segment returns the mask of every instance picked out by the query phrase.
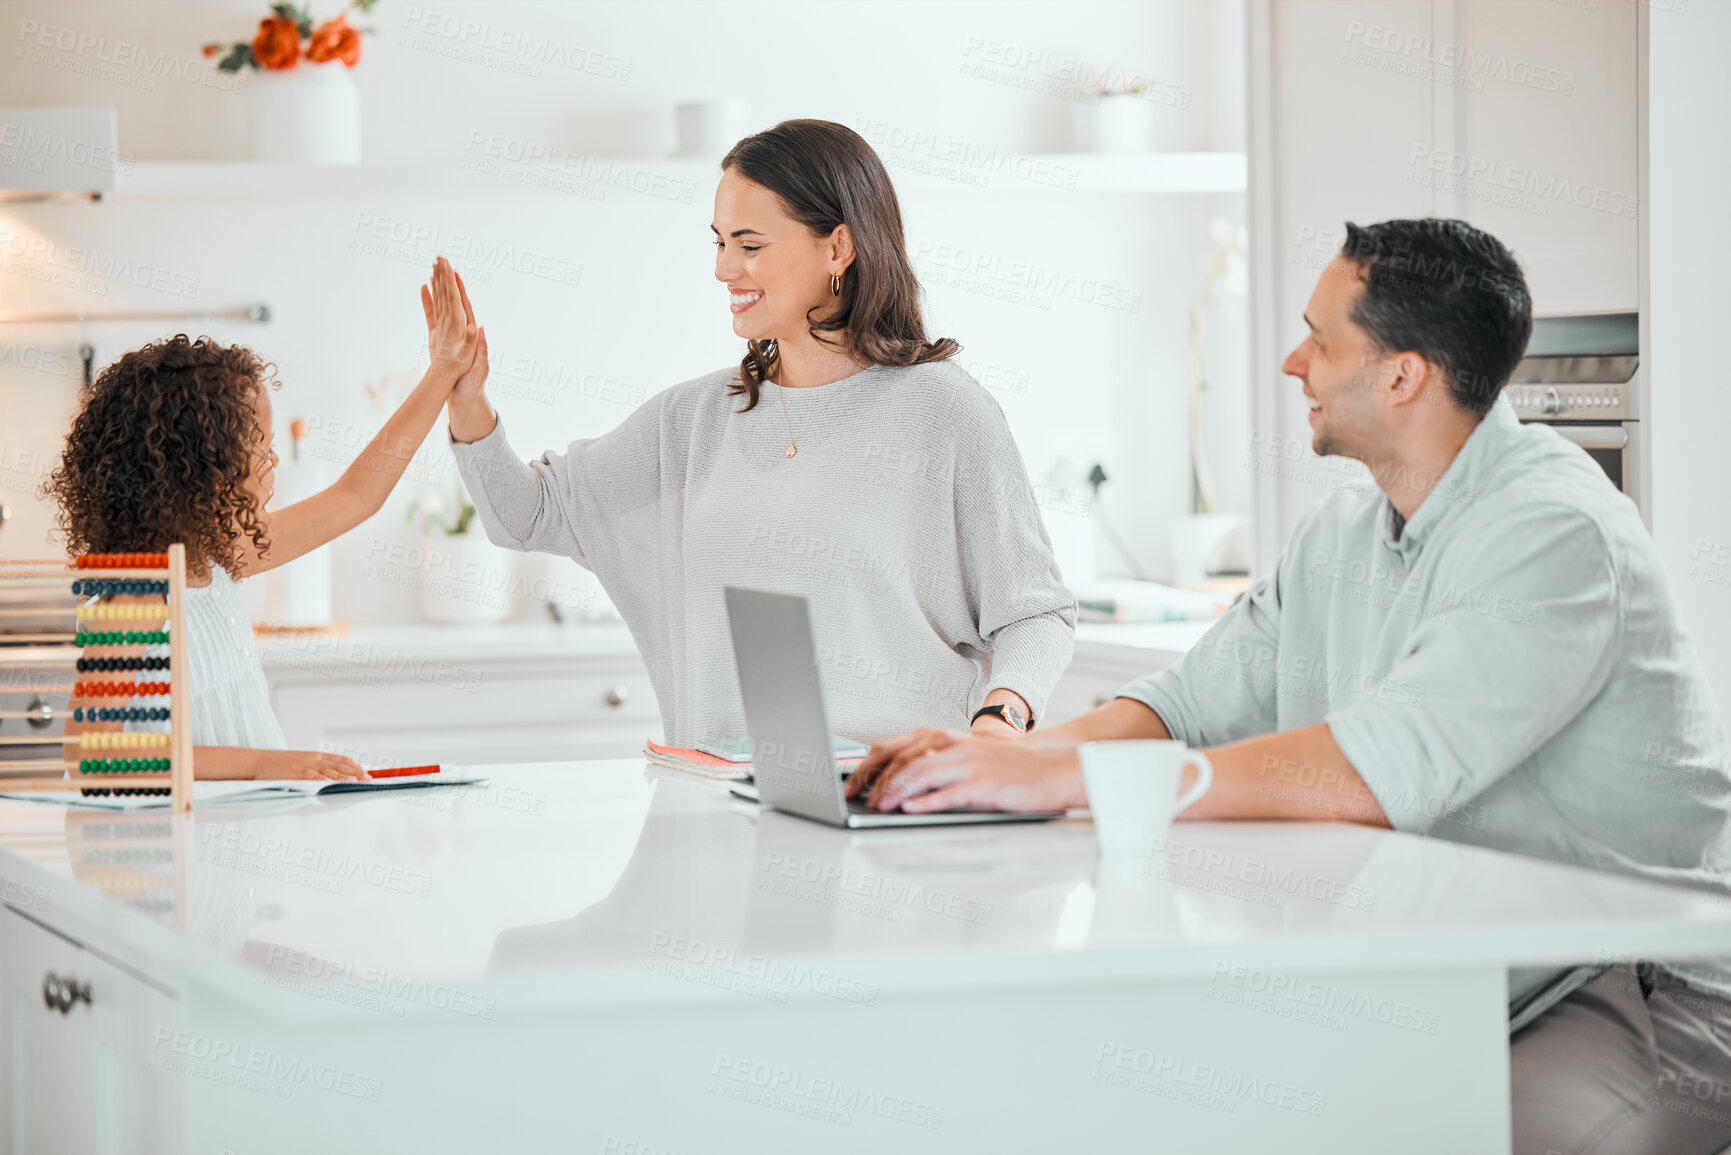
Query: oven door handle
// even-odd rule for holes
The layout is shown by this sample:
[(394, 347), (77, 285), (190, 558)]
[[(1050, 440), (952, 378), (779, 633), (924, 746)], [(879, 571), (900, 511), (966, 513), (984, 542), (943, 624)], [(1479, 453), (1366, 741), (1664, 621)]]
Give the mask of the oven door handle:
[(1630, 441), (1628, 430), (1620, 425), (1595, 426), (1585, 425), (1558, 425), (1549, 426), (1561, 436), (1587, 449), (1619, 450), (1627, 448)]

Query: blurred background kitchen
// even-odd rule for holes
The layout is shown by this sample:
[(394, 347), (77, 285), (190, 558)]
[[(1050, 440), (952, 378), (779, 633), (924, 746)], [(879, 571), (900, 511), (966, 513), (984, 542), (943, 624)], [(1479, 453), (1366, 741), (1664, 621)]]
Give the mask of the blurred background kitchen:
[[(848, 123), (877, 148), (896, 182), (931, 332), (960, 340), (963, 363), (1005, 409), (1066, 577), (1100, 621), (1086, 626), (1049, 720), (1086, 710), (1129, 678), (1181, 655), (1250, 575), (1267, 571), (1299, 516), (1358, 467), (1312, 458), (1295, 384), (1278, 374), (1317, 272), (1339, 246), (1345, 220), (1459, 215), (1501, 236), (1525, 263), (1540, 315), (1617, 314), (1593, 331), (1633, 347), (1572, 348), (1563, 329), (1522, 416), (1575, 425), (1653, 525), (1722, 697), (1731, 681), (1731, 515), (1727, 515), (1723, 390), (1713, 389), (1707, 341), (1727, 290), (1699, 256), (1726, 235), (1703, 191), (1724, 187), (1724, 161), (1700, 147), (1723, 114), (1688, 91), (1700, 45), (1731, 32), (1716, 5), (1605, 0), (1163, 0), (1157, 3), (486, 3), (316, 0), (276, 14), (257, 0), (0, 2), (0, 481), (0, 558), (55, 554), (51, 510), (34, 493), (57, 455), (83, 376), (144, 341), (181, 330), (250, 345), (278, 367), (279, 502), (334, 480), (427, 362), (417, 287), (438, 253), (462, 271), (494, 352), (489, 392), (527, 454), (607, 431), (652, 393), (739, 359), (708, 237), (718, 158), (738, 137), (795, 116)], [(468, 516), (439, 427), (383, 512), (351, 536), (246, 588), (288, 741), (382, 762), (631, 755), (659, 723), (646, 675), (598, 586), (572, 562), (495, 550)], [(1585, 373), (1566, 353), (1624, 359)]]

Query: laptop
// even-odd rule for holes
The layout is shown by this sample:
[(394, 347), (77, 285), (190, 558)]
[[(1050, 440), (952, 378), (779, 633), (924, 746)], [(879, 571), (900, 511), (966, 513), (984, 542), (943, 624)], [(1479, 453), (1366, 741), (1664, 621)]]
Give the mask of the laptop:
[(773, 808), (836, 826), (863, 828), (1046, 821), (1063, 816), (1064, 812), (1013, 812), (971, 807), (931, 813), (882, 812), (868, 808), (861, 799), (848, 799), (833, 759), (831, 731), (819, 677), (806, 598), (727, 586), (724, 592), (748, 730), (753, 744), (753, 784), (733, 788), (737, 795)]

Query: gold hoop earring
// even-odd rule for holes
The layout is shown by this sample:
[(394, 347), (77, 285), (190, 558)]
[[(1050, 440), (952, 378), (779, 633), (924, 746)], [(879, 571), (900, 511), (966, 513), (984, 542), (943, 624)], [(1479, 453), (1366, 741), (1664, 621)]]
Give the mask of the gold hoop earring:
[(841, 291), (842, 283), (842, 279), (840, 275), (832, 275), (830, 279), (830, 285), (832, 296), (839, 296)]

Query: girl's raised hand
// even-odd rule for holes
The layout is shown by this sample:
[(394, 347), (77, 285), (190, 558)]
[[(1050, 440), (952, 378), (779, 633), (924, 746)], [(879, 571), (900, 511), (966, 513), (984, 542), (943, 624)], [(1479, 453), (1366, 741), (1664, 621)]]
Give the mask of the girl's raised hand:
[(479, 331), (457, 274), (446, 259), (440, 256), (435, 263), (430, 285), (422, 285), (421, 297), (428, 328), (428, 348), (432, 371), (448, 375), (454, 382), (465, 375), (474, 363), (480, 344)]

